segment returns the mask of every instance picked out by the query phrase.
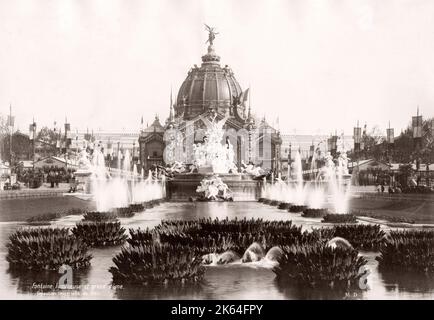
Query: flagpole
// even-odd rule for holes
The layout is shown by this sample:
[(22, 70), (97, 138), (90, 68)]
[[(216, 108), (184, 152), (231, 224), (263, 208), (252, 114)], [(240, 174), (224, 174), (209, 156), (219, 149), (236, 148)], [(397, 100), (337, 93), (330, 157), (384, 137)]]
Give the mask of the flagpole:
[(12, 175), (12, 144), (13, 138), (12, 140), (13, 127), (12, 112), (11, 103), (10, 106), (10, 113), (9, 117), (10, 133), (10, 171)]
[(33, 169), (33, 174), (35, 170), (35, 155), (36, 133), (36, 127), (34, 118), (33, 116), (32, 128), (33, 146), (33, 159), (32, 163)]

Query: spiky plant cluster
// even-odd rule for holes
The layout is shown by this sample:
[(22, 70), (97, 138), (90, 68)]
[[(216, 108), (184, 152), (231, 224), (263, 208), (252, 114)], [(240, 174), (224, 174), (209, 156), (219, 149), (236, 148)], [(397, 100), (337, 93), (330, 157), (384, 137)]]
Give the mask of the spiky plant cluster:
[(335, 287), (350, 288), (356, 286), (364, 273), (361, 268), (367, 263), (366, 259), (358, 256), (358, 251), (353, 249), (333, 248), (323, 243), (316, 243), (314, 244), (295, 245), (283, 247), (283, 255), (278, 266), (273, 269), (279, 278), (303, 285), (313, 287)]
[(197, 254), (188, 246), (161, 244), (154, 243), (136, 246), (122, 247), (122, 251), (113, 258), (115, 266), (108, 269), (112, 274), (114, 284), (130, 285), (128, 284), (141, 285), (171, 283), (195, 283), (202, 280), (205, 270), (201, 262), (201, 257)]
[(397, 240), (395, 241), (410, 239), (414, 239), (421, 240), (425, 241), (434, 240), (434, 230), (430, 230), (426, 229), (427, 230), (419, 229), (415, 229), (411, 230), (391, 231), (388, 236), (388, 239)]
[(283, 202), (281, 202), (280, 204), (279, 202), (278, 209), (285, 210), (289, 210), (289, 209), (292, 205), (291, 203)]
[(277, 200), (271, 200), (269, 204), (271, 206), (278, 206), (280, 202)]
[(265, 221), (261, 219), (236, 219), (230, 220), (227, 218), (222, 220), (216, 219), (203, 218), (195, 221), (184, 221), (180, 220), (162, 221), (160, 225), (154, 228), (152, 232), (148, 230), (144, 231), (137, 230), (131, 234), (130, 244), (135, 245), (140, 244), (142, 241), (149, 242), (151, 238), (162, 243), (188, 245), (196, 249), (197, 252), (205, 253), (216, 252), (220, 253), (228, 250), (232, 250), (241, 254), (254, 242), (258, 242), (266, 249), (278, 245), (287, 245), (302, 241), (309, 241), (308, 237), (305, 237), (301, 231), (301, 227), (294, 226), (291, 221)]
[(328, 214), (324, 215), (322, 222), (325, 223), (357, 223), (357, 218), (355, 215), (351, 214)]
[(237, 219), (237, 218), (229, 220), (229, 217), (222, 220), (217, 218), (213, 220), (210, 218), (207, 218), (198, 220), (199, 228), (197, 228), (206, 232), (210, 231), (215, 232), (239, 232), (243, 233), (248, 232), (257, 232), (261, 231), (268, 232), (293, 232), (295, 229), (298, 233), (301, 229), (301, 227), (298, 227), (292, 224), (292, 221), (276, 221), (271, 221), (260, 219), (245, 219)]
[(34, 216), (31, 217), (26, 220), (27, 224), (32, 225), (48, 225), (53, 221), (69, 215), (77, 215), (82, 214), (87, 210), (83, 209), (73, 208), (74, 209), (63, 210), (65, 211), (52, 212), (41, 214)]
[(138, 246), (144, 244), (149, 244), (155, 241), (156, 239), (156, 233), (147, 228), (144, 231), (139, 228), (135, 230), (135, 229), (130, 228), (129, 230), (129, 234), (130, 236), (127, 240), (128, 243), (132, 246)]
[(288, 211), (292, 213), (296, 213), (303, 212), (307, 209), (307, 206), (305, 205), (293, 205), (289, 207)]
[(352, 213), (357, 216), (361, 216), (368, 217), (380, 220), (385, 220), (389, 222), (396, 223), (403, 223), (414, 224), (415, 220), (410, 218), (393, 214), (394, 215), (380, 214), (374, 212), (364, 211), (353, 211)]
[(333, 237), (341, 237), (349, 241), (354, 248), (361, 250), (374, 250), (376, 251), (384, 245), (386, 240), (386, 233), (382, 230), (380, 225), (358, 224), (360, 225), (337, 225), (333, 227)]
[(159, 205), (163, 202), (165, 201), (162, 199), (153, 199), (155, 200), (151, 200), (144, 203), (142, 204), (146, 207), (144, 208), (152, 208)]
[(58, 270), (60, 266), (64, 264), (68, 265), (74, 269), (80, 269), (88, 267), (90, 264), (91, 256), (88, 252), (88, 246), (81, 240), (70, 234), (67, 228), (60, 229), (44, 228), (35, 228), (26, 230), (19, 230), (15, 232), (9, 237), (9, 241), (7, 245), (8, 253), (6, 259), (9, 263), (12, 269), (46, 270)]
[(136, 213), (144, 211), (147, 208), (151, 208), (154, 206), (147, 203), (138, 203), (136, 204), (131, 204), (127, 207), (120, 207), (112, 209), (112, 212), (118, 216), (119, 217), (126, 218), (133, 217)]
[(315, 218), (319, 218), (323, 217), (329, 213), (328, 209), (324, 208), (304, 208), (302, 216), (304, 217)]
[(430, 274), (434, 273), (434, 230), (412, 230), (410, 231), (392, 231), (387, 238), (386, 244), (380, 248), (380, 256), (377, 257), (380, 269), (387, 270), (393, 270), (407, 272), (414, 272)]
[(81, 239), (90, 246), (94, 247), (109, 246), (114, 246), (123, 244), (126, 240), (127, 236), (124, 229), (119, 221), (90, 221), (88, 222), (79, 222), (72, 230), (72, 232), (76, 237)]
[(87, 222), (96, 222), (109, 221), (113, 221), (117, 219), (117, 215), (113, 212), (104, 212), (92, 211), (91, 211), (84, 213), (82, 221)]
[(121, 207), (112, 209), (112, 213), (113, 211), (118, 217), (123, 218), (129, 218), (133, 217), (136, 213), (141, 212), (147, 209), (153, 208), (155, 206), (160, 204), (162, 200), (151, 200), (146, 202), (140, 203), (135, 203), (131, 204), (127, 207)]
[(61, 212), (54, 212), (50, 213), (47, 213), (34, 216), (31, 217), (26, 220), (27, 224), (32, 225), (48, 225), (53, 221), (62, 217), (63, 216)]
[(242, 255), (249, 246), (254, 242), (259, 243), (266, 250), (278, 245), (286, 245), (299, 242), (303, 237), (299, 234), (295, 235), (287, 234), (274, 234), (261, 232), (251, 233), (232, 232), (232, 233), (213, 232), (206, 235), (172, 232), (170, 233), (159, 233), (159, 238), (162, 243), (187, 245), (197, 249), (196, 251), (203, 254), (214, 252), (215, 253), (221, 253), (230, 250), (234, 251), (241, 255)]

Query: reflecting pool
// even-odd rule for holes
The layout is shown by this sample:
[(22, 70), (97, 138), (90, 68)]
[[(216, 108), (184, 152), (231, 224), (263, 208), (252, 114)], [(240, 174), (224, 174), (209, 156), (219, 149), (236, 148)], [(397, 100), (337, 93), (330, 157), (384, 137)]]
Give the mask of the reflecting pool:
[[(329, 289), (315, 290), (286, 283), (279, 283), (270, 267), (262, 262), (238, 263), (221, 266), (208, 266), (202, 283), (197, 285), (157, 286), (135, 287), (131, 288), (111, 287), (111, 275), (108, 270), (113, 265), (112, 258), (120, 251), (120, 247), (97, 249), (91, 249), (92, 258), (90, 267), (87, 271), (73, 273), (73, 288), (69, 290), (52, 289), (60, 276), (55, 273), (9, 272), (6, 258), (7, 250), (6, 245), (9, 235), (18, 228), (25, 226), (24, 222), (5, 221), (0, 223), (0, 298), (7, 299), (173, 299), (434, 299), (434, 279), (421, 276), (380, 272), (375, 258), (378, 253), (370, 252), (360, 252), (367, 258), (370, 271), (368, 279), (369, 289), (364, 291), (345, 292)], [(255, 202), (173, 203), (169, 202), (137, 214), (131, 218), (120, 219), (125, 228), (151, 228), (159, 224), (162, 219), (176, 219), (189, 220), (203, 217), (218, 218), (262, 218), (266, 220), (290, 220), (306, 229), (325, 226), (319, 219), (304, 218), (299, 215)], [(53, 223), (53, 226), (64, 227), (71, 227), (82, 218), (78, 216), (67, 216)]]

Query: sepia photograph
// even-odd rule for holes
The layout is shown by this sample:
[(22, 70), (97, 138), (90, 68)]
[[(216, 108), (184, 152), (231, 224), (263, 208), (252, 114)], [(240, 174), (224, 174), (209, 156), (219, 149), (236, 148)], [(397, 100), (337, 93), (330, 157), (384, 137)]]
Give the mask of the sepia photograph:
[(272, 309), (265, 301), (317, 300), (434, 300), (434, 2), (429, 0), (220, 0), (0, 0), (0, 300), (168, 300), (162, 318), (189, 316), (193, 318), (232, 315), (261, 317)]

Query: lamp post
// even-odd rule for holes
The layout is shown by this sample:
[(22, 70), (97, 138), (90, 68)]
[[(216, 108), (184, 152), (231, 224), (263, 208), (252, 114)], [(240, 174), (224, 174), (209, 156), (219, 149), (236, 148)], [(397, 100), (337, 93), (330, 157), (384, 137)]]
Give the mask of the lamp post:
[[(359, 121), (357, 121), (357, 125), (358, 126), (354, 127), (354, 138), (353, 136), (354, 142), (354, 154), (356, 158), (357, 166), (357, 168), (356, 173), (357, 171), (356, 183), (359, 184), (360, 178), (359, 163), (359, 159), (361, 147), (361, 127), (359, 127)], [(353, 168), (353, 172), (354, 174), (354, 170)]]
[[(390, 120), (389, 122), (389, 127), (387, 130), (387, 148), (386, 150), (387, 154), (387, 158), (389, 165), (389, 169), (390, 167), (392, 162), (392, 158), (394, 142), (394, 129), (390, 127)], [(390, 183), (392, 184), (394, 183), (393, 179), (393, 175), (390, 175), (391, 180)]]
[[(417, 109), (417, 115), (412, 117), (413, 138), (414, 144), (414, 150), (416, 161), (416, 167), (417, 175), (419, 178), (420, 172), (419, 173), (420, 166), (420, 152), (422, 140), (422, 117), (419, 113), (419, 106)], [(418, 178), (417, 181), (419, 180)]]
[(292, 146), (290, 141), (289, 145), (288, 154), (288, 182), (288, 184), (291, 177), (291, 148)]
[(133, 145), (132, 158), (132, 166), (134, 166), (135, 160), (135, 141), (133, 141)]
[(32, 150), (33, 148), (32, 156), (33, 160), (32, 163), (33, 171), (35, 168), (35, 152), (36, 128), (36, 123), (33, 118), (33, 122), (34, 123), (30, 124), (29, 129), (30, 137), (32, 141)]

